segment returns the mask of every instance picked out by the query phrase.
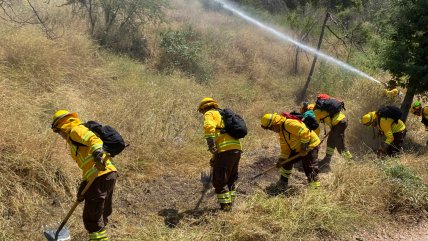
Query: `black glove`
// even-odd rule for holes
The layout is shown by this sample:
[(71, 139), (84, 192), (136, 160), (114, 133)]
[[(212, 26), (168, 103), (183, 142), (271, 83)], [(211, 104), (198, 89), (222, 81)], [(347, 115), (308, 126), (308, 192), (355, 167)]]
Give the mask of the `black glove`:
[(79, 186), (78, 189), (77, 194), (76, 198), (77, 196), (77, 201), (80, 202), (84, 201), (85, 198), (84, 195), (81, 195), (82, 192), (86, 186), (87, 185), (87, 181), (82, 181)]
[(307, 143), (301, 143), (301, 148), (303, 152), (309, 152), (310, 148), (309, 147), (309, 142)]
[(218, 150), (217, 151), (217, 147), (216, 147), (214, 138), (211, 137), (206, 139), (207, 141), (208, 149), (212, 154), (216, 154)]
[(95, 163), (95, 166), (98, 171), (105, 171), (106, 169), (106, 165), (105, 161), (107, 154), (102, 148), (95, 150), (92, 155), (93, 155)]

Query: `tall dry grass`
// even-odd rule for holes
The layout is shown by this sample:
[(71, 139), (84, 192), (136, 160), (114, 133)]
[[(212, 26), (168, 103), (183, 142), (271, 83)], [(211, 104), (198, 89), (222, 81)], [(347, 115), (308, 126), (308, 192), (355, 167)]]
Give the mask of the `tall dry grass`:
[[(196, 84), (196, 80), (179, 72), (164, 75), (153, 70), (154, 63), (142, 64), (123, 56), (115, 56), (101, 49), (83, 33), (80, 21), (65, 17), (56, 21), (67, 21), (69, 27), (62, 38), (49, 40), (34, 27), (11, 29), (0, 28), (0, 115), (3, 120), (0, 129), (0, 178), (2, 185), (0, 192), (0, 240), (42, 240), (40, 227), (62, 219), (73, 201), (80, 175), (79, 171), (69, 156), (64, 141), (49, 130), (52, 113), (59, 108), (77, 112), (84, 121), (92, 119), (111, 125), (120, 131), (130, 145), (116, 160), (120, 173), (115, 199), (116, 207), (109, 226), (109, 232), (114, 240), (216, 240), (284, 240), (297, 239), (310, 240), (347, 238), (357, 229), (381, 226), (380, 219), (393, 226), (396, 215), (419, 218), (427, 203), (424, 188), (416, 179), (400, 182), (389, 176), (388, 168), (368, 152), (377, 142), (372, 140), (370, 130), (365, 130), (357, 121), (364, 112), (373, 110), (384, 101), (378, 94), (380, 87), (356, 78), (333, 81), (330, 87), (314, 82), (309, 92), (312, 96), (319, 91), (331, 91), (346, 102), (349, 125), (347, 141), (358, 162), (348, 163), (338, 157), (333, 166), (333, 173), (321, 177), (324, 187), (320, 190), (309, 190), (302, 186), (294, 196), (271, 197), (255, 189), (246, 195), (240, 196), (232, 214), (212, 212), (208, 209), (217, 207), (212, 196), (208, 197), (202, 213), (190, 212), (199, 195), (198, 172), (208, 167), (208, 158), (202, 132), (201, 115), (196, 112), (196, 106), (203, 97), (212, 96), (224, 107), (230, 107), (246, 118), (250, 134), (243, 140), (244, 150), (241, 167), (245, 168), (262, 158), (274, 156), (278, 153), (276, 136), (259, 128), (259, 120), (262, 114), (300, 108), (294, 104), (295, 90), (302, 86), (305, 76), (289, 76), (289, 71), (294, 50), (233, 17), (216, 12), (203, 13), (198, 4), (185, 3), (169, 14), (172, 23), (176, 28), (192, 23), (202, 37), (216, 72), (215, 78), (205, 85)], [(424, 161), (423, 134), (421, 125), (412, 119), (409, 137), (417, 151), (389, 164), (406, 174), (406, 169), (399, 169), (402, 163), (427, 183), (427, 166)], [(80, 219), (81, 206), (69, 221), (75, 241), (87, 238)], [(165, 226), (166, 217), (159, 214), (162, 209), (172, 209), (178, 212), (170, 217), (178, 223), (175, 229)], [(156, 34), (162, 30), (151, 27), (152, 48), (156, 54)], [(403, 185), (410, 185), (409, 192), (401, 192)], [(391, 204), (402, 209), (391, 213)], [(302, 69), (307, 69), (310, 63), (304, 63)], [(153, 63), (158, 55), (154, 54)]]

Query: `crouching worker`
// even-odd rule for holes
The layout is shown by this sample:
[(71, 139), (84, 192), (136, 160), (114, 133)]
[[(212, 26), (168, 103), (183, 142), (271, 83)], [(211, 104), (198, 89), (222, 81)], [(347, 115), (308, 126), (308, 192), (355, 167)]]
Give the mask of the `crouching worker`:
[(223, 119), (219, 111), (219, 105), (213, 98), (203, 98), (198, 107), (198, 111), (203, 114), (204, 122), (204, 135), (207, 141), (208, 149), (212, 155), (210, 162), (211, 167), (213, 168), (212, 179), (213, 186), (217, 195), (217, 200), (220, 205), (221, 210), (226, 211), (230, 211), (232, 207), (232, 204), (236, 197), (235, 183), (238, 178), (238, 167), (241, 156), (242, 148), (239, 140), (234, 138), (226, 132), (221, 131), (225, 128)]
[[(278, 133), (281, 151), (277, 164), (280, 174), (280, 178), (277, 184), (277, 188), (281, 191), (285, 191), (288, 186), (288, 181), (292, 172), (293, 164), (299, 161), (302, 161), (304, 171), (308, 180), (309, 186), (316, 188), (320, 186), (320, 183), (318, 177), (318, 155), (320, 140), (316, 134), (308, 129), (300, 120), (294, 119), (288, 119), (275, 113), (273, 114), (265, 114), (261, 119), (261, 128), (269, 130)], [(293, 156), (298, 155), (301, 156), (289, 162), (285, 161)]]
[(383, 141), (377, 153), (378, 157), (382, 157), (386, 155), (391, 156), (395, 156), (401, 152), (402, 152), (403, 144), (406, 133), (406, 127), (404, 123), (399, 119), (386, 116), (382, 115), (382, 112), (379, 111), (375, 112), (370, 112), (364, 115), (361, 120), (361, 123), (367, 126), (371, 126), (378, 129), (379, 135), (383, 135), (386, 137), (384, 143)]
[[(66, 140), (67, 144), (70, 148), (70, 155), (82, 171), (83, 176), (83, 180), (80, 186), (77, 197), (77, 201), (85, 201), (83, 212), (83, 219), (84, 225), (89, 234), (89, 241), (101, 240), (104, 241), (109, 240), (106, 231), (106, 226), (108, 222), (108, 218), (112, 212), (112, 197), (117, 176), (117, 170), (110, 160), (107, 154), (103, 149), (103, 144), (102, 140), (80, 122), (77, 114), (66, 110), (59, 110), (54, 113), (53, 120), (51, 127), (54, 132), (57, 133)], [(94, 181), (84, 195), (80, 194), (90, 180)]]

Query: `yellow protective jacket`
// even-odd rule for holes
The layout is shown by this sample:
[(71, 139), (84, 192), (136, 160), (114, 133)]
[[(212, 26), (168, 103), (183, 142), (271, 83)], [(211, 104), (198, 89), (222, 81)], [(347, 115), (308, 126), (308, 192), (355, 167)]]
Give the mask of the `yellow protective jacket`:
[(308, 144), (309, 149), (312, 149), (316, 147), (320, 144), (320, 140), (315, 132), (311, 131), (306, 127), (304, 123), (294, 119), (286, 119), (282, 122), (279, 134), (279, 139), (281, 151), (280, 158), (286, 159), (291, 155), (291, 151), (295, 151), (299, 153), (303, 151), (301, 147), (302, 144)]
[(220, 129), (224, 128), (224, 124), (221, 115), (219, 111), (214, 109), (207, 111), (204, 115), (204, 136), (207, 140), (207, 138), (214, 138), (215, 142), (218, 152), (222, 152), (230, 150), (242, 150), (242, 148), (239, 140), (232, 137), (226, 133), (220, 133)]
[(331, 127), (336, 125), (342, 120), (346, 118), (345, 114), (341, 112), (337, 113), (332, 116), (326, 111), (320, 110), (321, 109), (316, 109), (315, 108), (314, 113), (318, 122), (320, 123), (324, 123)]
[[(95, 162), (92, 153), (96, 150), (102, 148), (103, 144), (102, 140), (98, 137), (91, 131), (81, 123), (79, 119), (74, 119), (74, 118), (69, 121), (60, 127), (68, 136), (67, 143), (70, 147), (70, 154), (77, 164), (82, 171), (83, 180), (87, 180), (94, 177), (93, 175), (95, 174), (97, 170), (94, 166)], [(113, 171), (117, 171), (116, 167), (113, 164), (109, 158), (106, 162), (106, 170), (98, 172), (97, 176), (101, 176), (105, 174)]]
[(425, 126), (425, 130), (428, 131), (428, 106), (425, 107), (424, 106), (421, 112), (422, 117), (422, 121)]
[(385, 89), (384, 91), (384, 95), (390, 98), (393, 98), (399, 95), (399, 93), (398, 89), (394, 88), (396, 89), (388, 90), (390, 89)]
[(394, 141), (394, 137), (393, 134), (396, 133), (404, 131), (406, 128), (405, 124), (400, 120), (396, 123), (393, 122), (395, 121), (391, 118), (387, 118), (381, 117), (378, 124), (379, 132), (384, 135), (385, 135), (386, 139), (385, 142), (386, 144), (390, 144)]

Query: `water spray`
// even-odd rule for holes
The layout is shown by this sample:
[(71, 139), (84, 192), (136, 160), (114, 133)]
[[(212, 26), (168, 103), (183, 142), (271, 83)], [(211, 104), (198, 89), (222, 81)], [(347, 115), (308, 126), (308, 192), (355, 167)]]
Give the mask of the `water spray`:
[(248, 22), (261, 28), (265, 31), (274, 35), (280, 39), (293, 44), (306, 51), (318, 56), (319, 58), (323, 59), (328, 62), (332, 63), (350, 72), (352, 72), (379, 84), (382, 84), (382, 82), (355, 68), (341, 61), (313, 48), (303, 44), (282, 33), (251, 17), (240, 10), (237, 9), (226, 2), (222, 0), (212, 0), (219, 3), (223, 8), (232, 12)]

